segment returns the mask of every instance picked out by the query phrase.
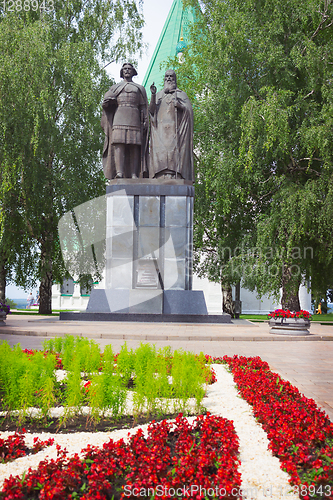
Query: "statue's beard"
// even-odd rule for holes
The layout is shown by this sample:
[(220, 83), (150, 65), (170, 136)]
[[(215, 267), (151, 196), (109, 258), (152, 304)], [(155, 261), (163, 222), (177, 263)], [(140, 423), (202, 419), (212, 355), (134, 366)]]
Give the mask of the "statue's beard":
[(169, 82), (165, 81), (164, 86), (164, 91), (167, 93), (173, 92), (176, 88), (176, 83), (174, 82)]

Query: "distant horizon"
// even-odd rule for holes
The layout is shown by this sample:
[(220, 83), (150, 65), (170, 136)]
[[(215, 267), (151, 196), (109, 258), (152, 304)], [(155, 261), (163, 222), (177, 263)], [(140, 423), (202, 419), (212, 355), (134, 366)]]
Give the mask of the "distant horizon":
[(14, 301), (17, 300), (21, 300), (25, 299), (26, 301), (27, 296), (30, 292), (30, 290), (35, 297), (36, 291), (39, 291), (39, 284), (34, 287), (31, 287), (26, 290), (21, 287), (18, 287), (12, 284), (10, 284), (6, 286), (6, 293), (5, 291), (6, 298), (10, 299)]

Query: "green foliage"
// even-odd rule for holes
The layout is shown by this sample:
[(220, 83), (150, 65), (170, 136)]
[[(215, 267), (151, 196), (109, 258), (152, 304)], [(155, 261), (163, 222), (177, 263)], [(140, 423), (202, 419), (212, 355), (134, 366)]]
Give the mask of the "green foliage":
[(41, 393), (40, 400), (38, 405), (41, 410), (42, 416), (46, 419), (49, 415), (50, 409), (55, 406), (56, 401), (55, 390), (55, 382), (53, 376), (46, 376), (41, 387)]
[(88, 403), (91, 409), (91, 415), (94, 421), (99, 421), (102, 415), (103, 417), (108, 409), (109, 410), (113, 418), (117, 418), (123, 414), (125, 408), (126, 398), (126, 390), (125, 390), (120, 376), (116, 374), (106, 373), (101, 373), (103, 374), (96, 375), (92, 378), (87, 397)]
[(73, 361), (71, 369), (67, 375), (66, 382), (65, 401), (65, 405), (64, 414), (61, 420), (61, 423), (65, 422), (68, 418), (76, 414), (80, 414), (84, 400), (84, 396), (85, 396), (81, 381), (81, 374), (79, 361), (77, 357)]
[[(175, 351), (172, 355), (170, 347), (157, 350), (154, 345), (142, 344), (135, 350), (129, 350), (125, 344), (118, 355), (116, 365), (112, 346), (106, 346), (102, 357), (97, 343), (87, 339), (68, 335), (62, 338), (50, 339), (44, 342), (44, 352), (36, 351), (32, 354), (25, 354), (18, 345), (12, 348), (5, 342), (0, 345), (0, 394), (3, 405), (9, 417), (13, 418), (12, 410), (19, 410), (17, 417), (20, 424), (28, 417), (41, 418), (45, 419), (50, 416), (50, 408), (59, 405), (64, 406), (64, 412), (59, 425), (65, 425), (68, 419), (80, 414), (87, 404), (90, 408), (88, 416), (96, 423), (102, 418), (108, 416), (116, 419), (123, 415), (129, 404), (135, 415), (163, 414), (176, 412), (191, 413), (200, 411), (209, 370), (206, 366), (206, 360), (203, 354), (198, 356), (184, 351)], [(61, 356), (67, 372), (65, 378), (57, 383), (55, 370), (56, 362), (55, 352)]]
[(153, 344), (146, 344), (140, 343), (140, 347), (136, 349), (135, 354), (135, 358), (134, 369), (136, 377), (135, 380), (138, 385), (141, 381), (145, 379), (147, 374), (151, 372), (151, 366), (155, 364), (155, 361), (157, 357), (156, 348)]
[(102, 369), (103, 373), (106, 373), (111, 374), (114, 372), (115, 356), (111, 345), (106, 345), (103, 352), (102, 365)]
[(74, 352), (79, 361), (80, 370), (85, 372), (90, 373), (98, 372), (100, 368), (101, 364), (101, 356), (99, 346), (95, 341), (77, 337), (76, 339), (75, 348)]
[(18, 418), (23, 419), (32, 412), (30, 412), (32, 407), (37, 407), (41, 409), (42, 416), (46, 416), (49, 409), (55, 401), (54, 394), (55, 374), (54, 376), (55, 362), (55, 356), (49, 354), (46, 358), (41, 352), (37, 352), (34, 356), (29, 357), (23, 353), (18, 343), (13, 349), (4, 341), (0, 346), (0, 390), (3, 395), (3, 402), (4, 406), (8, 412), (14, 410), (21, 409), (22, 411)]
[(71, 370), (73, 362), (77, 363), (81, 371), (89, 373), (97, 372), (101, 367), (101, 355), (99, 346), (96, 341), (70, 335), (66, 335), (63, 337), (58, 337), (54, 339), (47, 340), (43, 342), (43, 348), (52, 352), (56, 352), (61, 354), (63, 366), (65, 370)]
[(124, 386), (127, 386), (131, 378), (134, 371), (135, 356), (132, 349), (128, 350), (126, 341), (121, 348), (117, 358), (117, 371), (122, 378)]
[(155, 379), (158, 390), (158, 395), (161, 399), (162, 407), (165, 413), (169, 411), (169, 405), (168, 398), (171, 398), (173, 395), (173, 390), (172, 385), (170, 382), (171, 371), (172, 361), (172, 357), (170, 351), (170, 347), (164, 347), (166, 348), (159, 349), (155, 365), (156, 365), (156, 375)]
[[(100, 154), (104, 138), (100, 123), (102, 96), (112, 83), (103, 68), (111, 62), (131, 58), (142, 49), (141, 32), (143, 20), (135, 0), (66, 2), (55, 0), (54, 9), (47, 12), (0, 12), (0, 183), (0, 264), (5, 263), (7, 275), (14, 268), (16, 284), (25, 286), (34, 284), (36, 279), (41, 279), (40, 298), (40, 312), (50, 312), (50, 295), (53, 280), (61, 281), (66, 272), (61, 257), (57, 226), (60, 217), (75, 206), (104, 193), (105, 181), (101, 167)], [(93, 269), (88, 269), (89, 274), (99, 274)]]
[(158, 395), (158, 388), (156, 368), (156, 363), (157, 355), (155, 346), (141, 343), (139, 348), (135, 352), (135, 361), (134, 365), (135, 375), (135, 392), (133, 396), (134, 408), (135, 413), (139, 414), (145, 410), (150, 414), (152, 412), (156, 410), (156, 399)]
[[(65, 335), (64, 340), (60, 353), (62, 356), (62, 363), (65, 370), (69, 370), (72, 369), (73, 363), (74, 347), (76, 340), (76, 338), (70, 335)], [(80, 363), (76, 363), (79, 365), (79, 369), (80, 367)]]
[(27, 370), (27, 363), (19, 345), (18, 345), (12, 350), (6, 341), (0, 345), (0, 383), (1, 391), (3, 394), (3, 403), (5, 408), (9, 411), (19, 408), (20, 404), (20, 389), (19, 385), (21, 379), (25, 374)]
[[(196, 192), (194, 240), (197, 272), (215, 281), (234, 285), (241, 277), (245, 285), (251, 289), (257, 288), (259, 294), (270, 293), (279, 294), (280, 287), (284, 289), (286, 300), (296, 294), (302, 277), (311, 277), (313, 287), (322, 289), (329, 284), (325, 276), (332, 275), (332, 240), (333, 130), (333, 89), (332, 85), (333, 43), (332, 33), (333, 3), (314, 0), (257, 2), (253, 0), (226, 2), (201, 0), (202, 13), (192, 31), (191, 42), (183, 64), (176, 66), (179, 84), (192, 98), (195, 116)], [(304, 248), (313, 248), (313, 257), (304, 257)], [(295, 247), (300, 249), (301, 257), (293, 255)]]
[(14, 300), (10, 299), (11, 298), (6, 298), (6, 305), (9, 305), (11, 309), (14, 308), (18, 307), (17, 306), (17, 305)]
[(198, 410), (205, 392), (204, 385), (205, 381), (204, 374), (200, 360), (192, 353), (180, 350), (176, 350), (174, 353), (171, 373), (173, 393), (176, 400), (176, 409), (185, 412), (189, 410), (188, 403), (189, 399), (194, 397), (196, 399), (197, 409)]

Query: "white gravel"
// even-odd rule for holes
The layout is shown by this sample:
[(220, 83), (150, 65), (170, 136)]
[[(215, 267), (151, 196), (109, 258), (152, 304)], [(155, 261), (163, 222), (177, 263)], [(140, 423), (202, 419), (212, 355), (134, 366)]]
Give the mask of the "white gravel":
[[(255, 420), (250, 405), (239, 397), (231, 374), (221, 365), (213, 365), (217, 378), (217, 382), (207, 388), (207, 396), (203, 401), (204, 405), (211, 414), (221, 415), (233, 422), (240, 441), (240, 470), (242, 478), (242, 494), (244, 498), (272, 499), (299, 500), (298, 495), (290, 494), (289, 475), (280, 469), (280, 462), (268, 449), (268, 439), (260, 424)], [(7, 464), (0, 464), (0, 488), (4, 480), (11, 475), (21, 475), (30, 468), (36, 468), (40, 461), (57, 457), (56, 444), (66, 449), (70, 454), (79, 453), (89, 444), (100, 447), (110, 439), (117, 440), (123, 438), (124, 440), (137, 431), (138, 427), (130, 429), (126, 429), (110, 432), (80, 432), (73, 434), (58, 434), (44, 433), (34, 434), (26, 433), (25, 439), (28, 446), (32, 446), (34, 437), (39, 437), (42, 441), (52, 437), (55, 441), (54, 445), (46, 448), (35, 455), (20, 458)], [(6, 438), (14, 432), (1, 432), (1, 438)], [(146, 435), (147, 429), (147, 424), (141, 427)], [(193, 421), (195, 417), (188, 419)]]
[(254, 417), (251, 407), (246, 401), (239, 397), (231, 374), (221, 365), (213, 365), (217, 378), (217, 382), (209, 387), (208, 398), (204, 400), (204, 404), (211, 413), (223, 416), (233, 422), (240, 444), (240, 458), (241, 464), (239, 469), (242, 477), (242, 494), (244, 498), (256, 498), (261, 499), (265, 498), (299, 500), (299, 496), (290, 493), (290, 486), (288, 482), (289, 475), (280, 469), (280, 463), (278, 458), (274, 457), (268, 447), (269, 441), (265, 432)]

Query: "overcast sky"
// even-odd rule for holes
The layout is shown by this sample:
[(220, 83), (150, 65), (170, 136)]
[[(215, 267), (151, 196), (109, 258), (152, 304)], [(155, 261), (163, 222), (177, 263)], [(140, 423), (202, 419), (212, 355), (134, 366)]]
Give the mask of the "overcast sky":
[[(144, 77), (154, 50), (171, 7), (173, 0), (143, 0), (143, 13), (145, 21), (145, 25), (143, 31), (143, 40), (148, 46), (147, 50), (138, 64), (137, 68), (138, 76), (134, 78), (134, 81), (141, 84)], [(116, 82), (120, 81), (120, 72), (121, 64), (116, 64), (114, 63), (109, 66), (108, 71), (110, 75), (114, 78)]]
[[(144, 42), (148, 44), (148, 48), (142, 59), (139, 61), (137, 69), (139, 75), (134, 79), (138, 83), (142, 83), (143, 79), (163, 27), (172, 4), (174, 0), (143, 0), (143, 12), (145, 20), (145, 26), (143, 32), (144, 38)], [(24, 290), (9, 284), (6, 289), (6, 297), (14, 299), (25, 298), (27, 294)], [(120, 69), (121, 65), (112, 64), (110, 67), (109, 72), (114, 78), (116, 82), (120, 81)], [(35, 295), (35, 288), (32, 293)]]

